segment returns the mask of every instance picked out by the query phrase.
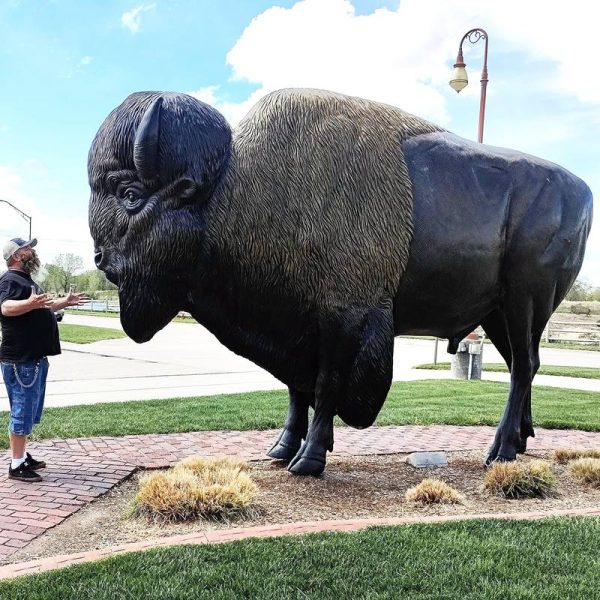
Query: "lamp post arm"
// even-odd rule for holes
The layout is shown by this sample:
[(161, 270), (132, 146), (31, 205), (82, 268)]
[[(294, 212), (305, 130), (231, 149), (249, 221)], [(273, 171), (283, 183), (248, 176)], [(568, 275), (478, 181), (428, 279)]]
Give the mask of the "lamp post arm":
[(25, 213), (9, 201), (0, 198), (0, 202), (4, 203), (10, 206), (26, 220), (29, 222), (29, 239), (31, 239), (32, 227), (32, 217), (29, 215)]

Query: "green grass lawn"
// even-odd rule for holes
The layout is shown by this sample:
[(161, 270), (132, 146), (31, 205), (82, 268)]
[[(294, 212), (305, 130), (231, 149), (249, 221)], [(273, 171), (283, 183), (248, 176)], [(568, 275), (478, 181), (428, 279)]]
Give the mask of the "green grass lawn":
[[(538, 374), (546, 375), (594, 379), (600, 379), (600, 368), (586, 367), (560, 366), (555, 366), (549, 365), (540, 367)], [(507, 366), (503, 363), (483, 363), (483, 372), (508, 372)], [(434, 364), (432, 363), (419, 365), (415, 367), (416, 369), (437, 370), (450, 370), (450, 363), (445, 362)]]
[(126, 334), (122, 331), (117, 329), (89, 326), (69, 324), (70, 323), (61, 323), (59, 326), (60, 337), (61, 341), (83, 344), (91, 343), (104, 340), (125, 338)]
[(467, 521), (447, 524), (376, 528), (358, 532), (246, 540), (219, 545), (174, 547), (112, 557), (102, 561), (0, 583), (0, 598), (110, 600), (118, 598), (176, 600), (193, 599), (312, 600), (400, 599), (421, 600), (596, 600), (600, 593), (600, 518), (560, 519), (537, 521)]
[(589, 351), (600, 352), (600, 344), (596, 343), (580, 343), (558, 342), (541, 342), (539, 347), (549, 348), (571, 350), (580, 350)]
[[(86, 437), (105, 435), (118, 436), (136, 434), (218, 430), (244, 430), (278, 428), (282, 426), (287, 408), (287, 393), (282, 390), (204, 397), (110, 403), (46, 409), (42, 422), (35, 430), (35, 439)], [(481, 381), (440, 380), (420, 381), (394, 383), (377, 421), (381, 425), (436, 424), (497, 426), (505, 406), (509, 384)], [(535, 425), (552, 428), (570, 428), (600, 432), (600, 393), (556, 388), (536, 387), (533, 393), (533, 412)], [(0, 429), (8, 427), (8, 412), (0, 412)], [(0, 436), (0, 448), (7, 448), (7, 436)]]

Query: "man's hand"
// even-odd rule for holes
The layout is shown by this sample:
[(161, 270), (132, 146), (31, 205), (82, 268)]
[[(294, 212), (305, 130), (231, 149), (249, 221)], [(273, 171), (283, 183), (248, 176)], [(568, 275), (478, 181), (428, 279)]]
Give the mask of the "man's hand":
[(43, 308), (52, 308), (54, 301), (51, 295), (46, 293), (41, 294), (37, 294), (34, 286), (31, 286), (31, 295), (27, 301), (29, 306), (31, 310)]
[(79, 306), (90, 299), (85, 293), (77, 293), (71, 290), (64, 300), (65, 304), (65, 307), (75, 306)]

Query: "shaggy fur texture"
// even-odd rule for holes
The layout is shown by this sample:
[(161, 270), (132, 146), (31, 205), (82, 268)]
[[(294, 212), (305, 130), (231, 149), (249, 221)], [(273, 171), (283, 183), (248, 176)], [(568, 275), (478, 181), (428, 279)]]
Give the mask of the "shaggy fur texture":
[(253, 286), (284, 286), (290, 294), (316, 306), (337, 306), (356, 303), (374, 306), (384, 298), (393, 297), (407, 262), (412, 231), (412, 189), (400, 143), (409, 137), (441, 130), (435, 126), (392, 106), (324, 91), (294, 89), (274, 92), (259, 101), (234, 133), (233, 150), (226, 181), (215, 200), (215, 213), (209, 220), (210, 231), (215, 231), (215, 241), (243, 278), (251, 280)]

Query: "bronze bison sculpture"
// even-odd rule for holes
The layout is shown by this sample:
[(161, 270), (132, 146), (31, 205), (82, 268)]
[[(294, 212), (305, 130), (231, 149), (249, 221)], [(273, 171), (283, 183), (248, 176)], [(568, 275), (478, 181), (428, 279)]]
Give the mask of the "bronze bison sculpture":
[[(276, 92), (262, 98), (233, 132), (219, 111), (185, 94), (149, 92), (134, 93), (110, 113), (98, 131), (89, 152), (90, 228), (95, 243), (96, 263), (119, 288), (123, 330), (137, 342), (147, 341), (180, 311), (188, 311), (227, 347), (261, 366), (289, 386), (289, 411), (283, 429), (268, 455), (289, 462), (288, 470), (298, 474), (320, 474), (333, 447), (333, 419), (336, 414), (347, 424), (361, 429), (374, 423), (391, 385), (394, 336), (405, 334), (448, 337), (450, 352), (467, 333), (480, 324), (510, 367), (511, 382), (507, 406), (486, 460), (511, 460), (526, 449), (527, 438), (534, 435), (531, 412), (531, 382), (539, 366), (539, 342), (546, 323), (571, 286), (581, 266), (592, 217), (592, 193), (581, 180), (555, 164), (511, 150), (472, 143), (395, 107), (324, 91), (291, 89)], [(315, 409), (309, 425), (309, 406)]]

